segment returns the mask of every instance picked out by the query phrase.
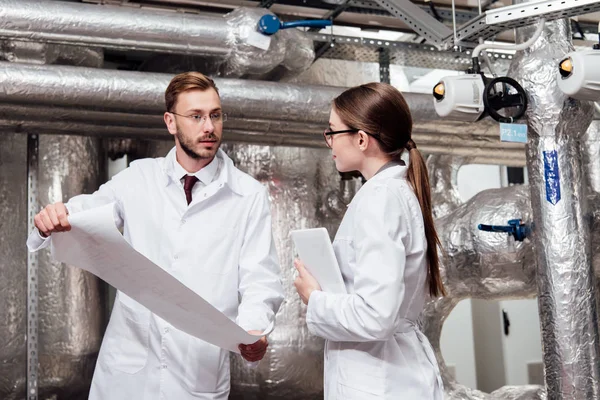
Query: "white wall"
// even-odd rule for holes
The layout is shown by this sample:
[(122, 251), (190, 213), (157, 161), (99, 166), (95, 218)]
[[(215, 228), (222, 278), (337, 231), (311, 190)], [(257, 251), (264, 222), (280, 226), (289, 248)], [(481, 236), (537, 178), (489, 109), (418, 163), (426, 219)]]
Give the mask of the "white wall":
[(472, 300), (475, 353), (478, 389), (488, 393), (500, 388), (506, 384), (506, 371), (502, 343), (502, 323), (500, 310), (498, 302), (475, 299)]
[(458, 186), (459, 192), (463, 201), (467, 201), (476, 194), (483, 190), (501, 187), (501, 167), (496, 165), (486, 165), (473, 164), (469, 165), (466, 165), (460, 168), (458, 174)]
[(477, 388), (477, 381), (475, 365), (475, 358), (472, 315), (472, 303), (470, 299), (460, 301), (444, 323), (440, 340), (440, 344), (443, 356), (445, 361), (448, 366), (454, 367), (457, 381), (465, 385), (473, 388)]
[(503, 335), (502, 345), (504, 354), (504, 363), (506, 367), (506, 385), (519, 385), (528, 384), (528, 376), (527, 363), (542, 363), (542, 352), (540, 326), (537, 299), (522, 299), (520, 300), (506, 300), (500, 302), (500, 311), (505, 310), (508, 315), (510, 323), (509, 332), (509, 336)]
[(109, 180), (115, 175), (119, 172), (123, 170), (127, 167), (127, 158), (128, 157), (124, 156), (116, 160), (114, 160), (108, 159), (108, 178)]

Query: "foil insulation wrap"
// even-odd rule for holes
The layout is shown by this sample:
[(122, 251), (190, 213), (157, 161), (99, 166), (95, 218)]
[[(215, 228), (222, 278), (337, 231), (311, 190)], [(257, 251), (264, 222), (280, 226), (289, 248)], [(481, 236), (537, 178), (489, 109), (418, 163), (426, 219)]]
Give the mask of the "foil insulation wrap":
[[(0, 101), (6, 105), (0, 111), (0, 130), (41, 131), (54, 134), (79, 134), (150, 139), (168, 137), (160, 114), (164, 111), (164, 91), (173, 75), (156, 73), (106, 70), (92, 68), (0, 63)], [(223, 107), (229, 115), (225, 130), (230, 140), (259, 144), (322, 147), (322, 131), (327, 123), (332, 99), (345, 89), (340, 87), (227, 79), (215, 79), (221, 94)], [(449, 154), (471, 158), (472, 162), (514, 165), (524, 165), (523, 144), (500, 142), (497, 137), (497, 127), (487, 121), (469, 125), (463, 122), (437, 120), (429, 94), (404, 93), (413, 117), (413, 137), (422, 151), (431, 154)]]
[(325, 148), (319, 151), (294, 148), (230, 145), (226, 150), (239, 167), (269, 187), (272, 207), (274, 237), (279, 256), (286, 299), (282, 305), (276, 321), (277, 328), (270, 336), (270, 351), (256, 370), (248, 370), (240, 357), (232, 357), (232, 400), (293, 399), (301, 400), (321, 399), (323, 395), (323, 340), (310, 334), (305, 323), (306, 308), (302, 303), (293, 285), (296, 273), (292, 263), (295, 256), (289, 230), (325, 226), (333, 238), (342, 216), (328, 207), (327, 195), (331, 190), (339, 187), (339, 175), (330, 157), (330, 151)]
[(448, 295), (428, 302), (420, 318), (420, 325), (432, 344), (440, 367), (446, 393), (446, 399), (461, 400), (520, 399), (543, 399), (543, 391), (538, 387), (504, 387), (490, 394), (460, 384), (450, 374), (441, 355), (440, 340), (443, 323), (455, 306), (462, 300), (468, 298), (495, 300), (534, 297), (536, 293), (536, 271), (531, 243), (527, 239), (523, 242), (518, 242), (504, 234), (481, 231), (477, 229), (478, 224), (504, 225), (509, 219), (520, 218), (526, 223), (531, 222), (531, 209), (529, 205), (529, 189), (525, 186), (516, 186), (499, 189), (492, 189), (481, 192), (465, 203), (457, 207), (444, 217), (435, 220), (443, 251), (441, 271), (445, 287)]
[(314, 61), (315, 57), (314, 44), (313, 40), (302, 31), (298, 29), (285, 29), (287, 30), (280, 31), (286, 42), (285, 56), (281, 66), (295, 74), (301, 73), (309, 69)]
[(0, 398), (7, 400), (19, 400), (25, 397), (27, 365), (26, 335), (27, 331), (27, 249), (24, 244), (27, 238), (27, 136), (20, 134), (1, 134), (0, 139), (0, 209), (3, 216), (1, 224), (2, 230), (0, 237), (0, 252), (3, 256), (0, 262)]
[(45, 64), (74, 65), (101, 68), (104, 62), (104, 54), (102, 49), (98, 48), (89, 48), (77, 46), (10, 40), (0, 41), (0, 60), (4, 60), (16, 63)]
[[(91, 274), (76, 267), (53, 262), (49, 251), (40, 251), (38, 264), (39, 322), (38, 330), (39, 344), (39, 376), (38, 381), (40, 397), (58, 395), (62, 398), (76, 400), (87, 396), (107, 320), (106, 309), (106, 284)], [(56, 202), (64, 202), (77, 194), (94, 192), (106, 179), (105, 164), (100, 139), (87, 137), (41, 135), (39, 145), (39, 168), (38, 199), (40, 206)]]
[[(165, 111), (164, 92), (174, 75), (166, 74), (58, 66), (0, 63), (0, 102), (37, 106), (49, 106), (90, 110), (119, 112), (125, 117), (130, 114), (138, 116), (138, 127), (148, 126), (148, 121), (141, 117), (151, 118)], [(261, 120), (326, 123), (329, 115), (329, 105), (333, 98), (343, 91), (343, 88), (286, 84), (230, 79), (214, 79), (220, 92), (223, 105), (231, 118), (252, 118)], [(425, 103), (424, 95), (416, 95), (414, 100)]]
[[(69, 400), (79, 400), (87, 395), (106, 322), (105, 299), (105, 285), (97, 278), (77, 268), (52, 262), (48, 250), (38, 254), (38, 314), (38, 355), (39, 365), (37, 385), (40, 399), (59, 398)], [(26, 249), (28, 211), (27, 206), (27, 136), (22, 134), (2, 134), (0, 141), (0, 200), (6, 216), (5, 234), (0, 242), (5, 256), (0, 273), (2, 277), (0, 287), (0, 321), (0, 398), (20, 400), (26, 397), (27, 361), (27, 350), (25, 341), (27, 330), (27, 256)], [(79, 193), (92, 193), (105, 179), (100, 141), (96, 138), (40, 135), (39, 152), (38, 185), (31, 190), (36, 190), (40, 206), (67, 199)]]
[(583, 159), (583, 168), (586, 175), (589, 191), (588, 193), (594, 197), (600, 195), (600, 120), (593, 120), (583, 136), (581, 143), (582, 148), (581, 148)]
[[(270, 71), (280, 65), (286, 69), (295, 73), (300, 73), (309, 68), (315, 56), (313, 41), (298, 29), (284, 29), (271, 36), (266, 36), (256, 31), (260, 18), (265, 15), (275, 15), (264, 8), (238, 8), (224, 16), (229, 32), (227, 46), (233, 50), (221, 70), (222, 75), (230, 77), (240, 77), (244, 75), (256, 75)], [(265, 43), (257, 45), (257, 40)]]
[(197, 15), (186, 13), (162, 12), (148, 9), (106, 5), (93, 5), (76, 2), (41, 0), (0, 0), (0, 38), (9, 39), (83, 46), (94, 46), (122, 50), (134, 50), (155, 51), (163, 53), (195, 54), (218, 56), (225, 60), (232, 50), (226, 45), (229, 32), (220, 16)]
[[(557, 86), (556, 70), (559, 61), (572, 49), (569, 20), (557, 20), (547, 23), (541, 36), (533, 46), (515, 56), (509, 72), (527, 91), (529, 100), (527, 158), (534, 226), (533, 237), (537, 267), (538, 300), (544, 352), (545, 380), (549, 398), (559, 400), (597, 399), (600, 395), (600, 353), (595, 279), (593, 275), (590, 230), (592, 214), (589, 209), (580, 143), (593, 117), (592, 104), (568, 98)], [(517, 42), (523, 42), (532, 36), (535, 26), (517, 29)]]
[(443, 155), (430, 155), (427, 159), (426, 163), (429, 175), (434, 218), (440, 218), (448, 214), (453, 211), (463, 203), (458, 189), (458, 172), (461, 166), (469, 163), (468, 159), (464, 157), (458, 157)]
[(591, 241), (593, 262), (593, 266), (596, 278), (596, 297), (600, 299), (600, 269), (600, 120), (593, 120), (583, 137), (581, 144), (581, 152), (583, 159), (583, 171), (586, 178), (588, 203), (593, 214), (591, 231), (592, 235)]
[(525, 223), (531, 223), (531, 211), (527, 186), (516, 186), (482, 191), (447, 215), (435, 220), (443, 251), (443, 274), (445, 286), (450, 297), (461, 299), (469, 297), (487, 299), (516, 298), (526, 298), (535, 296), (535, 268), (533, 254), (529, 241), (519, 242), (506, 234), (478, 230), (478, 224), (503, 225), (510, 219), (520, 219)]
[[(234, 77), (249, 74), (265, 73), (280, 65), (297, 74), (308, 68), (314, 59), (313, 42), (299, 29), (290, 29), (282, 31), (269, 38), (256, 31), (259, 19), (270, 11), (262, 8), (238, 8), (226, 15), (195, 14), (152, 10), (147, 8), (139, 8), (105, 5), (99, 5), (41, 0), (0, 0), (0, 39), (37, 42), (32, 45), (46, 43), (126, 50), (135, 50), (203, 57), (221, 66), (222, 75)], [(262, 41), (270, 41), (264, 49), (258, 44)]]

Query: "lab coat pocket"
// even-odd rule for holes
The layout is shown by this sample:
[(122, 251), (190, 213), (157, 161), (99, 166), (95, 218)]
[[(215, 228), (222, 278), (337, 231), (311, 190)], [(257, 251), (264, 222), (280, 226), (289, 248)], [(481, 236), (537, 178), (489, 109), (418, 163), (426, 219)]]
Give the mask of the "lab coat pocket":
[(133, 310), (129, 308), (118, 300), (115, 304), (117, 314), (112, 322), (112, 329), (107, 334), (105, 339), (106, 343), (106, 363), (109, 368), (129, 374), (135, 374), (144, 368), (147, 362), (148, 356), (149, 322), (148, 318), (137, 319)]
[(187, 353), (185, 357), (186, 361), (184, 371), (184, 379), (188, 390), (192, 393), (211, 393), (216, 391), (219, 382), (220, 372), (222, 363), (221, 360), (226, 352), (215, 346), (196, 338), (190, 337), (188, 339)]
[(339, 399), (363, 399), (372, 398), (367, 395), (382, 396), (385, 392), (385, 377), (384, 362), (374, 357), (367, 352), (352, 350), (342, 350), (339, 357), (338, 374), (338, 386), (337, 390)]

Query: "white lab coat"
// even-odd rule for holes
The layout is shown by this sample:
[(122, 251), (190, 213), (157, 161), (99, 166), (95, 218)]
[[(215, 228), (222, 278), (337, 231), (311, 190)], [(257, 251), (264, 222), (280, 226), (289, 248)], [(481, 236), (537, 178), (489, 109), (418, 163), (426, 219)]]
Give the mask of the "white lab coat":
[[(273, 320), (283, 298), (279, 267), (272, 234), (268, 192), (264, 186), (236, 168), (226, 154), (220, 150), (217, 154), (219, 166), (212, 181), (194, 185), (192, 202), (188, 207), (180, 177), (182, 169), (176, 162), (174, 149), (164, 158), (137, 160), (93, 194), (76, 196), (66, 204), (70, 214), (114, 201), (118, 204), (117, 223), (122, 226), (125, 239), (138, 251), (179, 279), (246, 330), (265, 330)], [(102, 343), (91, 387), (90, 400), (130, 400), (187, 399), (223, 400), (228, 398), (230, 383), (229, 352), (195, 338), (176, 329), (125, 294), (118, 292), (109, 324)], [(27, 243), (32, 251), (47, 246), (49, 240), (43, 241), (35, 230)]]
[(426, 251), (427, 247), (422, 216), (417, 198), (405, 178), (407, 170), (405, 166), (395, 165), (383, 169), (363, 185), (349, 206), (332, 244), (349, 294), (335, 294), (318, 291), (312, 293), (309, 300), (306, 319), (309, 330), (314, 334), (326, 339), (325, 354), (325, 400), (369, 400), (373, 399), (406, 400), (443, 400), (443, 387), (434, 353), (428, 341), (415, 323), (428, 296)]

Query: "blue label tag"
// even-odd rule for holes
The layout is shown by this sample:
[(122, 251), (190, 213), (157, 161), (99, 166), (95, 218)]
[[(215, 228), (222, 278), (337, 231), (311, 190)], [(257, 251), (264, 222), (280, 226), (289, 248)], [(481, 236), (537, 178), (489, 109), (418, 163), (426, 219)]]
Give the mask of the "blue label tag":
[(500, 123), (500, 135), (501, 141), (512, 142), (527, 143), (527, 124)]
[(544, 166), (544, 172), (546, 187), (546, 200), (555, 206), (561, 199), (560, 179), (558, 162), (557, 151), (555, 150), (543, 152)]

